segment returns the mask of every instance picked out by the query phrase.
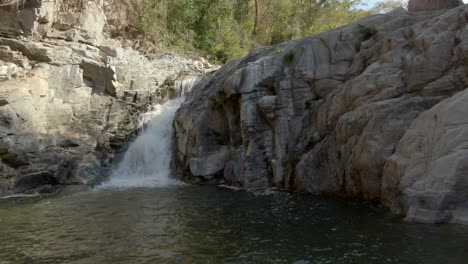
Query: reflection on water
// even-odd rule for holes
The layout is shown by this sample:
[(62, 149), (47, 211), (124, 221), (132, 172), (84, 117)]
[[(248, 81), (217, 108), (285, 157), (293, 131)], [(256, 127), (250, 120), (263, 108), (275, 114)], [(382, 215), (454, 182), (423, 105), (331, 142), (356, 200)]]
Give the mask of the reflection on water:
[(400, 218), (380, 208), (343, 200), (284, 193), (264, 193), (238, 192), (210, 187), (192, 187), (150, 189), (102, 190), (37, 201), (0, 201), (0, 263), (129, 263), (352, 263), (467, 263), (468, 227), (452, 225), (437, 226), (403, 223)]

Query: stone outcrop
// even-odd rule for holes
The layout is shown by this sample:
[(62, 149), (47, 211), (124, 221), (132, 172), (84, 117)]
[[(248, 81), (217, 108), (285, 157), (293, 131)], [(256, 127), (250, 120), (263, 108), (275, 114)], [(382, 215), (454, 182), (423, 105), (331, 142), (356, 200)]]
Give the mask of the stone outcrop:
[(466, 121), (468, 73), (468, 8), (462, 6), (454, 9), (429, 12), (408, 12), (402, 9), (387, 14), (367, 17), (354, 24), (314, 36), (291, 41), (278, 46), (258, 49), (248, 56), (230, 63), (205, 77), (195, 86), (178, 112), (174, 124), (175, 129), (173, 167), (177, 177), (190, 181), (223, 181), (228, 184), (251, 188), (276, 188), (331, 195), (351, 196), (384, 203), (414, 221), (468, 223), (468, 194), (467, 190), (468, 174)]
[[(113, 160), (117, 158), (126, 142), (140, 128), (139, 115), (152, 109), (152, 104), (161, 103), (188, 90), (186, 83), (193, 83), (197, 76), (206, 72), (195, 61), (168, 54), (151, 60), (130, 47), (125, 47), (122, 41), (108, 38), (110, 30), (115, 28), (107, 21), (106, 6), (110, 1), (45, 1), (33, 0), (17, 5), (0, 7), (0, 61), (0, 196), (21, 192), (46, 192), (58, 185), (83, 184), (93, 185), (105, 176)], [(189, 77), (189, 82), (182, 81)]]
[[(404, 209), (407, 213), (407, 218), (424, 222), (430, 221), (444, 222), (452, 219), (456, 222), (468, 223), (468, 202), (467, 198), (468, 183), (467, 179), (468, 175), (468, 90), (464, 90), (441, 102), (415, 119), (405, 133), (398, 145), (395, 153), (388, 159), (384, 169), (382, 184), (382, 196), (389, 205), (398, 204), (406, 205)], [(403, 195), (397, 195), (400, 191)]]
[(419, 11), (431, 11), (443, 9), (450, 9), (464, 4), (461, 0), (409, 0), (408, 3), (408, 9), (410, 12)]

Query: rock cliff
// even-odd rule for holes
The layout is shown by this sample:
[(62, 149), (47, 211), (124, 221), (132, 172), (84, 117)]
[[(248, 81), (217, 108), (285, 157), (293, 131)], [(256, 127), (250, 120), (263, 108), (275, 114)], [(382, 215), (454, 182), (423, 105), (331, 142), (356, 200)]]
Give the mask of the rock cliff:
[(117, 1), (59, 1), (32, 1), (20, 1), (0, 6), (0, 118), (0, 196), (21, 192), (47, 192), (59, 185), (82, 184), (93, 185), (105, 176), (112, 160), (118, 157), (124, 143), (140, 128), (139, 115), (151, 109), (151, 106), (183, 92), (181, 80), (203, 74), (206, 70), (194, 61), (168, 54), (151, 60), (132, 48), (136, 41), (131, 39), (112, 39), (125, 25), (125, 16), (117, 22), (115, 15), (126, 10), (112, 6), (123, 2)]
[(248, 56), (230, 63), (203, 78), (194, 88), (176, 115), (173, 166), (177, 177), (194, 182), (216, 180), (248, 188), (262, 188), (269, 187), (320, 194), (350, 196), (383, 203), (412, 220), (423, 222), (447, 222), (468, 223), (468, 89), (468, 7), (461, 6), (450, 10), (439, 10), (428, 12), (409, 12), (402, 9), (386, 14), (367, 17), (351, 25), (318, 35), (291, 41), (277, 46), (258, 49)]

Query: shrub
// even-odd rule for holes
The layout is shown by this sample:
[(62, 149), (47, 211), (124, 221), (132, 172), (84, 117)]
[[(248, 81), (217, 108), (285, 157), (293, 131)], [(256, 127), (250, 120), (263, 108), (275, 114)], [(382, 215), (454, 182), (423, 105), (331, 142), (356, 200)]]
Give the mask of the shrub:
[(292, 64), (292, 62), (293, 62), (295, 58), (295, 54), (294, 51), (288, 51), (288, 52), (284, 54), (283, 59), (284, 63), (288, 65)]
[(280, 54), (282, 50), (281, 46), (277, 44), (277, 45), (274, 46), (274, 49), (276, 54)]
[(211, 109), (214, 111), (222, 109), (223, 107), (222, 103), (217, 101), (218, 100), (212, 100), (211, 103)]
[(366, 39), (368, 39), (374, 36), (378, 33), (378, 31), (375, 27), (365, 26), (367, 25), (358, 24), (358, 26), (362, 33), (364, 33), (366, 35)]
[(215, 143), (218, 145), (224, 145), (226, 144), (227, 136), (222, 133), (215, 130), (212, 130), (212, 133), (214, 137)]
[(431, 47), (431, 41), (425, 38), (422, 40), (423, 44), (424, 51), (426, 51), (430, 49)]
[[(155, 0), (119, 0), (125, 2), (129, 7), (128, 13), (130, 22), (129, 33), (147, 37), (158, 48), (157, 52), (173, 51), (192, 56), (202, 56), (207, 57), (213, 62), (225, 62), (247, 54), (251, 50), (260, 46), (272, 45), (300, 37), (318, 33), (345, 25), (369, 14), (369, 12), (356, 9), (359, 1), (351, 0), (329, 1), (325, 4), (320, 4), (315, 1), (292, 0), (270, 1), (259, 1), (261, 17), (255, 17), (255, 11), (251, 0), (173, 0), (169, 1)], [(276, 53), (280, 53), (279, 49), (275, 48)]]
[(168, 78), (164, 81), (163, 86), (169, 86), (171, 87), (175, 85), (175, 81), (169, 77), (170, 78)]

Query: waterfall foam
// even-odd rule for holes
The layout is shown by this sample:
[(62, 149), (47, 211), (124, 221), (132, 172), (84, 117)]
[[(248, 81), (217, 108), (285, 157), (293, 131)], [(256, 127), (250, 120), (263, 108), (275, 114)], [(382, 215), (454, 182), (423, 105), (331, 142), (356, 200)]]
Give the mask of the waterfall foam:
[(172, 124), (176, 111), (182, 102), (182, 98), (172, 100), (163, 105), (156, 105), (153, 111), (145, 114), (141, 116), (140, 121), (143, 127), (141, 132), (130, 145), (123, 158), (111, 175), (108, 181), (103, 183), (99, 188), (121, 188), (144, 187), (162, 187), (170, 185), (181, 184), (178, 181), (170, 179), (171, 143), (172, 139)]

